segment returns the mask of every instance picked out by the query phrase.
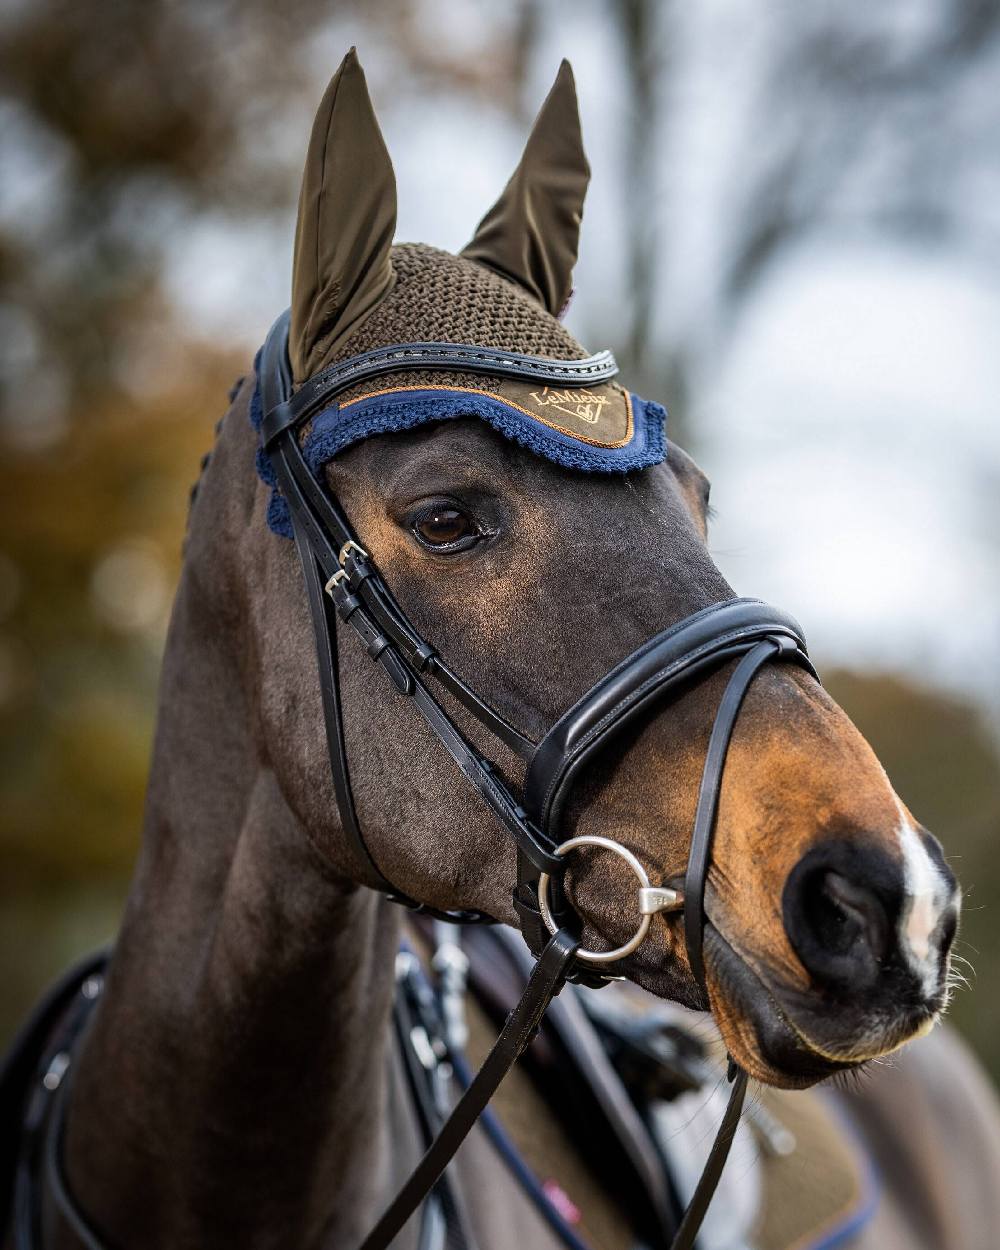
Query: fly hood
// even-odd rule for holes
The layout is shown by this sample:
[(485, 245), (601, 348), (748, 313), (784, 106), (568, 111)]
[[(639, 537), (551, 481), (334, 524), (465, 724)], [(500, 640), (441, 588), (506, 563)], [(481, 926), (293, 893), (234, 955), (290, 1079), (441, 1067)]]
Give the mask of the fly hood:
[[(328, 88), (313, 128), (300, 199), (287, 349), (294, 391), (284, 416), (297, 426), (304, 456), (314, 474), (343, 449), (371, 435), (411, 429), (431, 421), (475, 417), (487, 422), (501, 435), (566, 468), (584, 472), (630, 472), (659, 462), (665, 457), (664, 408), (632, 394), (613, 380), (618, 370), (609, 352), (591, 357), (557, 319), (569, 297), (589, 170), (583, 151), (573, 74), (565, 61), (538, 116), (517, 169), (459, 257), (421, 244), (391, 245), (396, 216), (395, 178), (356, 54), (351, 51)], [(274, 532), (292, 537), (287, 505), (275, 488), (267, 521)], [(250, 414), (266, 445), (279, 432), (278, 420), (263, 431), (259, 383)], [(272, 467), (262, 450), (257, 466), (265, 482), (276, 488)]]

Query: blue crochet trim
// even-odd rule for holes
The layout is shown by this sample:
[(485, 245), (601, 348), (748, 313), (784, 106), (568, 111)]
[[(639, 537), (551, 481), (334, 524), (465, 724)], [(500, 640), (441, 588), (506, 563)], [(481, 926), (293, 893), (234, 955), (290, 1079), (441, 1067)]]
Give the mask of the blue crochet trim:
[(661, 405), (632, 396), (633, 436), (623, 447), (609, 448), (588, 444), (538, 421), (501, 400), (487, 396), (431, 389), (392, 393), (352, 403), (345, 411), (335, 405), (317, 414), (303, 451), (315, 471), (347, 446), (376, 434), (409, 429), (434, 421), (474, 416), (481, 418), (507, 438), (564, 467), (585, 472), (627, 472), (661, 462), (665, 455), (664, 424), (666, 414)]
[[(318, 413), (302, 446), (306, 461), (316, 474), (342, 450), (373, 435), (411, 429), (430, 422), (478, 416), (505, 437), (567, 469), (585, 472), (632, 472), (662, 462), (666, 457), (665, 408), (632, 394), (633, 431), (630, 440), (624, 446), (608, 448), (589, 444), (548, 426), (499, 399), (487, 396), (429, 388), (372, 397), (351, 403), (344, 411), (336, 404)], [(272, 465), (262, 449), (258, 447), (256, 461), (259, 478), (272, 489), (267, 514), (268, 528), (284, 537), (294, 537), (288, 505), (278, 490)], [(259, 378), (250, 405), (250, 418), (258, 433), (263, 415)]]
[[(262, 448), (258, 445), (255, 456), (257, 473), (263, 483), (271, 488), (267, 511), (267, 525), (274, 533), (291, 540), (294, 536), (291, 517), (287, 502), (278, 489), (276, 477), (271, 461)], [(249, 416), (255, 431), (259, 434), (263, 416), (263, 407), (259, 373), (260, 350), (254, 359), (254, 369), (256, 384), (249, 407)]]

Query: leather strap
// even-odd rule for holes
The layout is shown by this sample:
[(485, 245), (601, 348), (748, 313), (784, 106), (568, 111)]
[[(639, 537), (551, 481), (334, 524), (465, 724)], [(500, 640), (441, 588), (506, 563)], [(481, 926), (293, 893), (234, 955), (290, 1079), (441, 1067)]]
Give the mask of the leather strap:
[[(94, 1227), (83, 1213), (69, 1189), (63, 1172), (62, 1153), (65, 1108), (73, 1072), (73, 1054), (100, 997), (109, 950), (104, 948), (72, 971), (74, 993), (54, 1036), (50, 1038), (32, 1079), (34, 1087), (23, 1123), (22, 1157), (17, 1170), (12, 1246), (19, 1250), (41, 1250), (44, 1224), (43, 1209), (59, 1219), (86, 1250), (108, 1250)], [(63, 982), (57, 993), (71, 983)]]
[[(397, 1051), (406, 1079), (425, 1149), (431, 1145), (447, 1117), (447, 1067), (436, 1054), (436, 1043), (440, 1036), (438, 1021), (433, 1018), (433, 999), (428, 987), (422, 984), (412, 967), (401, 972), (397, 956), (396, 990), (393, 1006)], [(420, 1229), (417, 1241), (418, 1250), (445, 1250), (445, 1246), (472, 1247), (474, 1242), (469, 1235), (456, 1188), (456, 1178), (446, 1169), (420, 1205)], [(429, 1054), (420, 1052), (412, 1040), (416, 1032), (427, 1036)], [(402, 958), (415, 964), (416, 958), (404, 950)]]
[(67, 1186), (62, 1161), (65, 1113), (72, 1072), (70, 1067), (56, 1093), (51, 1122), (46, 1137), (44, 1155), (44, 1175), (47, 1194), (77, 1240), (87, 1250), (108, 1250), (107, 1245), (84, 1214)]
[[(561, 870), (561, 864), (529, 825), (521, 808), (502, 784), (491, 765), (471, 747), (417, 675), (424, 672), (436, 678), (468, 708), (483, 725), (523, 757), (534, 751), (534, 744), (484, 702), (451, 670), (413, 628), (358, 545), (341, 510), (316, 479), (303, 458), (294, 430), (288, 430), (271, 451), (271, 460), (290, 511), (307, 590), (316, 641), (329, 759), (343, 828), (375, 888), (412, 909), (460, 923), (493, 923), (493, 918), (477, 911), (440, 912), (409, 897), (386, 878), (371, 854), (361, 832), (350, 782), (340, 700), (337, 655), (337, 616), (359, 635), (371, 659), (378, 662), (400, 693), (413, 697), (424, 717), (458, 765), (515, 838), (529, 860), (541, 869)], [(291, 383), (286, 344), (280, 323), (273, 328), (262, 353), (261, 372), (264, 404), (273, 404)]]
[[(347, 573), (351, 594), (359, 597), (371, 617), (416, 671), (433, 677), (491, 732), (524, 759), (530, 758), (536, 745), (481, 698), (446, 664), (435, 647), (426, 641), (412, 625), (359, 544), (339, 505), (321, 486), (306, 463), (294, 434), (287, 434), (272, 453), (272, 461), (295, 524), (300, 526), (328, 578)], [(345, 588), (340, 591), (340, 600), (346, 608)]]
[[(588, 1116), (588, 1130), (613, 1139), (601, 1147), (602, 1161), (611, 1161), (615, 1144), (635, 1177), (636, 1184), (649, 1208), (659, 1240), (664, 1240), (676, 1231), (677, 1219), (660, 1156), (644, 1119), (621, 1080), (576, 992), (560, 995), (549, 1007), (544, 1026), (554, 1052), (551, 1063), (575, 1073), (595, 1105), (593, 1129)], [(479, 999), (502, 992), (503, 977), (499, 975), (494, 959), (484, 959), (482, 952), (498, 948), (513, 967), (513, 976), (527, 975), (534, 961), (522, 941), (507, 927), (499, 926), (490, 930), (472, 930), (462, 945), (470, 959), (470, 984)], [(540, 1079), (548, 1080), (552, 1074), (547, 1068)], [(625, 1193), (618, 1196), (634, 1203)], [(634, 1209), (633, 1217), (642, 1213)]]
[(525, 807), (540, 828), (558, 842), (555, 826), (575, 775), (593, 754), (649, 708), (705, 673), (746, 652), (764, 637), (779, 636), (788, 640), (787, 656), (815, 675), (806, 653), (803, 633), (794, 618), (756, 599), (736, 598), (708, 606), (655, 635), (604, 676), (546, 732), (533, 755), (525, 781)]
[[(589, 386), (608, 381), (618, 374), (618, 366), (611, 352), (605, 351), (584, 359), (566, 361), (462, 344), (428, 342), (386, 346), (334, 364), (304, 383), (292, 395), (290, 386), (286, 397), (266, 409), (261, 428), (262, 443), (266, 450), (284, 430), (298, 425), (326, 406), (345, 390), (370, 378), (402, 371), (421, 370), (457, 371), (523, 378), (550, 385)], [(287, 332), (287, 312), (275, 325)]]
[(376, 863), (361, 832), (349, 776), (340, 694), (335, 613), (332, 603), (323, 592), (320, 572), (301, 525), (293, 519), (293, 526), (307, 591), (315, 640), (328, 755), (341, 824), (359, 860), (367, 869), (376, 888), (391, 895), (396, 892)]
[[(0, 1063), (0, 1125), (7, 1127), (25, 1121), (27, 1137), (32, 1135), (31, 1114), (25, 1118), (36, 1073), (47, 1052), (51, 1052), (52, 1040), (67, 1012), (78, 996), (82, 982), (103, 972), (110, 951), (103, 949), (72, 966), (45, 994), (19, 1029), (7, 1048)], [(13, 1177), (25, 1169), (26, 1154), (23, 1142), (14, 1131), (0, 1132), (0, 1235), (7, 1226), (13, 1202)]]
[(747, 1074), (740, 1069), (736, 1069), (729, 1101), (707, 1161), (691, 1199), (682, 1218), (681, 1224), (669, 1250), (692, 1250), (705, 1215), (716, 1190), (731, 1148), (745, 1098), (747, 1083)]
[(500, 1084), (532, 1038), (549, 1004), (562, 987), (578, 944), (569, 934), (559, 931), (549, 942), (534, 968), (519, 1003), (510, 1014), (497, 1040), (476, 1076), (462, 1096), (439, 1134), (403, 1187), (363, 1243), (359, 1250), (386, 1250), (441, 1175)]
[(692, 974), (707, 996), (703, 955), (704, 893), (711, 857), (712, 842), (726, 756), (739, 711), (746, 693), (757, 672), (767, 662), (785, 654), (789, 645), (784, 638), (767, 638), (757, 644), (743, 657), (731, 676), (718, 708), (705, 758), (684, 885), (684, 922), (686, 950)]

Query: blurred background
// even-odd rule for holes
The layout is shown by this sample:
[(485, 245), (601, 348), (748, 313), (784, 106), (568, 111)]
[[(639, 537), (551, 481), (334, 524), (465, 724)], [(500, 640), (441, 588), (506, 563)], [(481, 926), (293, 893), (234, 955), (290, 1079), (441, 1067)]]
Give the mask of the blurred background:
[(0, 1042), (5, 1041), (45, 981), (79, 953), (114, 934), (137, 844), (162, 642), (179, 563), (188, 494), (233, 382), (288, 299), (295, 198), (312, 116), (326, 82), (349, 45), (357, 43), (397, 170), (400, 237), (458, 249), (504, 183), (563, 54), (574, 61), (593, 176), (570, 326), (589, 348), (613, 347), (633, 388), (669, 404), (672, 431), (714, 479), (713, 552), (736, 588), (790, 608), (802, 621), (827, 684), (870, 739), (907, 804), (942, 839), (967, 892), (959, 950), (974, 988), (957, 993), (951, 1016), (1000, 1077), (1000, 852), (1000, 2), (936, 0), (751, 5), (730, 0), (510, 0), (384, 0), (379, 4), (254, 0), (0, 0)]

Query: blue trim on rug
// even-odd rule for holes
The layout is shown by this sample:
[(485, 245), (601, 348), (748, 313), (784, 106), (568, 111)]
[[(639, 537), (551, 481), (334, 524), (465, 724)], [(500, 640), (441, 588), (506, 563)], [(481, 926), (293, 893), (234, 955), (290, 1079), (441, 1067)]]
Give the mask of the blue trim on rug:
[[(536, 1175), (528, 1165), (503, 1127), (491, 1106), (487, 1105), (480, 1114), (479, 1122), (501, 1157), (552, 1230), (563, 1243), (567, 1250), (593, 1250), (590, 1245), (577, 1235), (546, 1194)], [(449, 1044), (447, 1054), (456, 1080), (464, 1093), (474, 1078), (464, 1052)], [(414, 957), (414, 973), (428, 997), (438, 1003), (436, 991), (410, 942), (403, 936), (400, 940), (398, 950)]]
[(802, 1250), (839, 1250), (852, 1240), (873, 1218), (881, 1198), (882, 1182), (877, 1166), (866, 1144), (845, 1110), (827, 1090), (817, 1090), (817, 1095), (821, 1097), (850, 1140), (860, 1161), (861, 1181), (861, 1193), (856, 1204), (840, 1220), (821, 1232), (817, 1241), (803, 1242)]
[[(474, 417), (484, 420), (501, 435), (564, 468), (580, 472), (625, 473), (647, 468), (666, 458), (665, 409), (657, 403), (630, 394), (633, 430), (630, 440), (621, 447), (605, 447), (589, 444), (542, 423), (497, 397), (431, 388), (420, 390), (391, 392), (350, 403), (344, 410), (335, 404), (317, 414), (301, 447), (306, 460), (315, 474), (344, 449), (373, 435), (408, 430), (436, 421)], [(257, 474), (271, 490), (267, 511), (268, 528), (282, 537), (294, 538), (289, 507), (277, 488), (273, 466), (261, 447), (256, 452)], [(259, 434), (263, 413), (259, 375), (249, 408), (250, 421)], [(253, 365), (257, 377), (260, 355), (259, 351)]]

